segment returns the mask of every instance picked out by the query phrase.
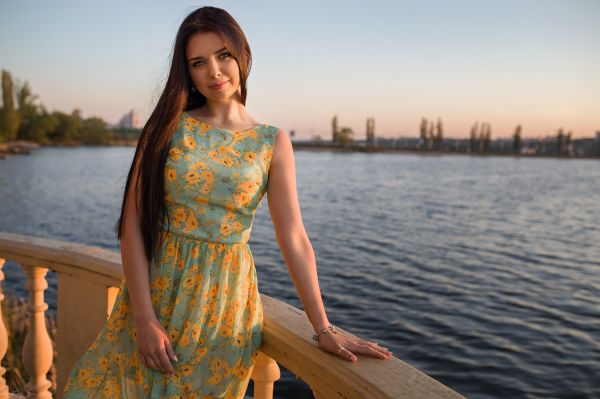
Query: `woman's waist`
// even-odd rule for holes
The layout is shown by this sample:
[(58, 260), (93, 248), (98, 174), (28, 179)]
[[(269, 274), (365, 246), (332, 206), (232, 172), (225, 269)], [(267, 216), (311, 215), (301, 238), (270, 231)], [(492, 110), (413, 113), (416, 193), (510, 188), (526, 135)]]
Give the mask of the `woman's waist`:
[(171, 225), (168, 229), (164, 226), (161, 230), (161, 234), (167, 236), (175, 236), (190, 240), (211, 243), (234, 245), (247, 245), (250, 236), (249, 232), (233, 233), (225, 235), (219, 232), (217, 233), (213, 231), (204, 229), (199, 229), (191, 230)]

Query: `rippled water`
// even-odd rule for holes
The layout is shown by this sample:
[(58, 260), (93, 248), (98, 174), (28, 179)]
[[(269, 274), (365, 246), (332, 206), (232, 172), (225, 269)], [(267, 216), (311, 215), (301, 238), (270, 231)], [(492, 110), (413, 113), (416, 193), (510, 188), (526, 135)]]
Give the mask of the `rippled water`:
[[(571, 398), (600, 397), (600, 175), (600, 162), (592, 160), (524, 159), (505, 157), (434, 156), (390, 154), (349, 154), (296, 151), (298, 186), (303, 218), (317, 258), (320, 284), (329, 320), (352, 333), (388, 346), (396, 356), (469, 398)], [(133, 153), (133, 148), (43, 148), (30, 155), (0, 161), (0, 230), (65, 240), (119, 250), (112, 228), (118, 216), (123, 186)], [(266, 199), (255, 219), (250, 245), (255, 259), (261, 292), (301, 307), (273, 234)], [(275, 398), (312, 398), (307, 386), (283, 369), (282, 378), (276, 385)], [(14, 264), (6, 265), (5, 292), (24, 296), (23, 277)], [(55, 309), (55, 274), (50, 272), (50, 287), (46, 301)]]

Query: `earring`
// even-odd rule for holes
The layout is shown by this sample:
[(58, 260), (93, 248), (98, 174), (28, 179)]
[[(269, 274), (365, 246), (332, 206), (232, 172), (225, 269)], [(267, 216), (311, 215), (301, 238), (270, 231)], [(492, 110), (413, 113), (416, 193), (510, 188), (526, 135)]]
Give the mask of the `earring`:
[(196, 92), (196, 90), (195, 86), (192, 86), (191, 89), (192, 92)]

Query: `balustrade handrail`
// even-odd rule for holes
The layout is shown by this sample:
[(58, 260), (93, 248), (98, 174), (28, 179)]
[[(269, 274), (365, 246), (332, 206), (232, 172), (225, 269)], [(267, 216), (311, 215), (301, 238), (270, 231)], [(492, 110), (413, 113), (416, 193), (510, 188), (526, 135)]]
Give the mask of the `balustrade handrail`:
[[(382, 360), (360, 355), (357, 362), (351, 363), (335, 355), (319, 349), (312, 339), (313, 330), (304, 311), (264, 294), (260, 294), (264, 312), (264, 326), (261, 353), (283, 366), (310, 386), (316, 397), (329, 399), (340, 398), (463, 398), (462, 396), (414, 367), (394, 357), (388, 360)], [(13, 260), (25, 267), (47, 268), (76, 279), (92, 280), (107, 287), (118, 287), (124, 277), (119, 253), (87, 245), (5, 232), (0, 232), (0, 259)], [(350, 333), (337, 326), (340, 333), (354, 338)], [(61, 331), (59, 318), (58, 335)]]

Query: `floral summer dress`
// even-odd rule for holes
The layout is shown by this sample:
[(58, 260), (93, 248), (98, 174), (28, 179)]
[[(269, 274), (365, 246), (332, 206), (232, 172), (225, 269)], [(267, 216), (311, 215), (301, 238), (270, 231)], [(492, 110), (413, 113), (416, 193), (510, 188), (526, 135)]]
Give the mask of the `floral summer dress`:
[(150, 263), (150, 279), (151, 299), (157, 317), (169, 335), (178, 362), (172, 362), (177, 374), (173, 376), (145, 367), (138, 357), (135, 328), (127, 286), (124, 279), (108, 320), (93, 343), (72, 369), (62, 398), (243, 398), (262, 342), (263, 316), (253, 256), (248, 245), (254, 214), (265, 193), (275, 137), (279, 128), (265, 124), (243, 131), (235, 132), (210, 126), (193, 118), (184, 112), (170, 142), (169, 154), (165, 167), (165, 198), (171, 223), (169, 230), (163, 229), (164, 240), (159, 257)]

